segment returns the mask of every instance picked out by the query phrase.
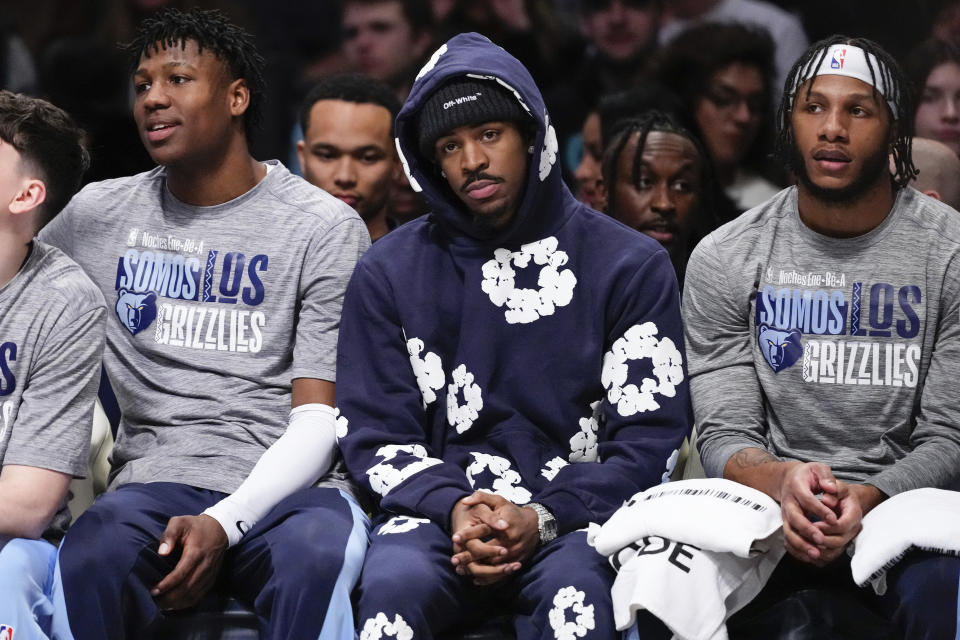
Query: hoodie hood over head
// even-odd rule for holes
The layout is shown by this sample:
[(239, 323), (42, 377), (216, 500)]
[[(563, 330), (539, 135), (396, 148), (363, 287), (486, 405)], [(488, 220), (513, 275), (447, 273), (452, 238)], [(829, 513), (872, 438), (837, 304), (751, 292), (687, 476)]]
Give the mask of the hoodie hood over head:
[[(454, 239), (502, 245), (528, 242), (542, 238), (560, 225), (577, 207), (569, 205), (575, 201), (563, 182), (557, 161), (558, 142), (541, 94), (529, 72), (518, 60), (480, 34), (467, 33), (455, 36), (436, 50), (419, 73), (396, 122), (397, 148), (412, 188), (421, 193), (431, 207), (431, 219), (445, 229)], [(505, 227), (494, 232), (482, 230), (474, 225), (472, 215), (452, 191), (433, 159), (424, 157), (419, 148), (419, 117), (424, 105), (439, 88), (456, 78), (495, 82), (510, 92), (536, 125), (533, 152), (528, 159), (527, 183), (517, 212)]]

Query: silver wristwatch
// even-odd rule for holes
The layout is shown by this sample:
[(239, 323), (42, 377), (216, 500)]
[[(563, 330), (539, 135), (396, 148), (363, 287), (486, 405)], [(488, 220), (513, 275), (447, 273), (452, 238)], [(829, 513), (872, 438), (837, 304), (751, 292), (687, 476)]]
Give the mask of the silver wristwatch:
[(548, 543), (557, 537), (557, 524), (553, 515), (547, 508), (540, 504), (532, 502), (524, 505), (533, 509), (536, 513), (538, 517), (538, 532), (541, 545)]

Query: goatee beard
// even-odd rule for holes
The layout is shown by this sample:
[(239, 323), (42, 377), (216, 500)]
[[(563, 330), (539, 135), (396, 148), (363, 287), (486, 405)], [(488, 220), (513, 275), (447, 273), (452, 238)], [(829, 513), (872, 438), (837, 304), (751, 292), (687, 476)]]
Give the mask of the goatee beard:
[(867, 158), (864, 162), (860, 172), (848, 186), (840, 188), (825, 188), (815, 184), (810, 177), (806, 165), (805, 160), (794, 141), (791, 147), (791, 166), (799, 182), (813, 198), (829, 205), (853, 204), (860, 199), (877, 184), (884, 174), (890, 180), (888, 153), (884, 150)]

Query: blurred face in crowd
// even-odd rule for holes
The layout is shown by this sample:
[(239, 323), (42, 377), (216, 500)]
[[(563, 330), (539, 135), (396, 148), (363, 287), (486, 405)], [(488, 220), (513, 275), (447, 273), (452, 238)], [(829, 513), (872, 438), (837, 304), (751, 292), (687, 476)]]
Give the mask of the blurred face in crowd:
[(654, 45), (661, 11), (657, 3), (650, 0), (585, 0), (582, 11), (581, 20), (582, 28), (589, 41), (603, 54), (614, 61), (629, 61)]
[(297, 147), (298, 154), (304, 178), (350, 205), (365, 220), (369, 220), (384, 210), (393, 180), (400, 171), (391, 135), (391, 116), (388, 109), (378, 104), (356, 103), (339, 100), (319, 100), (311, 107), (308, 127)]
[(428, 33), (416, 34), (404, 15), (402, 4), (399, 0), (385, 0), (381, 2), (348, 2), (344, 10), (343, 21), (345, 41), (344, 51), (352, 64), (361, 72), (388, 83), (397, 83), (424, 54), (430, 42)]
[(581, 159), (579, 164), (574, 172), (574, 176), (577, 181), (579, 191), (578, 198), (593, 209), (600, 211), (604, 210), (603, 190), (600, 186), (602, 179), (602, 169), (601, 162), (602, 154), (601, 131), (601, 122), (597, 112), (591, 112), (585, 120), (582, 131), (582, 141), (583, 147)]
[(704, 93), (695, 106), (694, 115), (710, 156), (721, 175), (738, 165), (755, 140), (761, 125), (765, 107), (765, 86), (762, 74), (757, 68), (736, 61), (714, 73)]
[(915, 125), (916, 136), (938, 140), (952, 149), (956, 154), (960, 155), (960, 65), (954, 62), (946, 62), (935, 67), (928, 76), (916, 110)]
[(882, 97), (875, 96), (870, 85), (848, 76), (823, 75), (807, 81), (797, 90), (790, 116), (793, 136), (793, 162), (800, 185), (818, 199), (827, 202), (853, 202), (876, 186), (889, 184), (888, 155), (893, 134), (889, 110)]
[(453, 192), (472, 215), (478, 227), (493, 230), (501, 229), (511, 221), (524, 194), (529, 156), (526, 151), (527, 143), (518, 126), (514, 122), (494, 121), (459, 127), (437, 139), (434, 145), (435, 158)]
[(934, 19), (930, 34), (937, 39), (952, 43), (956, 45), (960, 44), (960, 3), (956, 2), (948, 2), (939, 12)]
[(641, 135), (639, 131), (632, 135), (618, 158), (615, 183), (612, 187), (616, 211), (611, 212), (618, 220), (660, 242), (674, 259), (686, 250), (694, 217), (702, 199), (701, 168), (702, 159), (693, 143), (685, 137), (672, 132), (650, 131), (647, 136), (640, 157), (639, 172), (634, 176), (634, 164)]
[(429, 208), (423, 198), (413, 190), (404, 172), (400, 169), (392, 181), (387, 207), (390, 218), (401, 224), (407, 222), (427, 213)]
[(226, 66), (207, 48), (201, 54), (195, 41), (189, 39), (183, 47), (175, 45), (150, 51), (151, 55), (141, 57), (133, 78), (135, 94), (133, 113), (142, 141), (153, 161), (167, 167), (187, 164), (216, 162), (227, 150), (232, 138), (235, 117), (241, 117), (249, 103), (249, 95), (241, 78), (231, 81)]

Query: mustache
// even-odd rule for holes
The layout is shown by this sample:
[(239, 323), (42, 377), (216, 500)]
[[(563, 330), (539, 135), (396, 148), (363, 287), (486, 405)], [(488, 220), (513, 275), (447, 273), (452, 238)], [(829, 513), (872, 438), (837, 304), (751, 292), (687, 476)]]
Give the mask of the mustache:
[(474, 173), (469, 174), (464, 182), (459, 189), (461, 192), (465, 192), (470, 185), (480, 180), (487, 180), (498, 183), (503, 183), (503, 177), (495, 176), (479, 171)]
[(676, 231), (679, 227), (675, 218), (671, 216), (655, 215), (657, 216), (643, 223), (644, 228), (662, 226), (671, 231)]

